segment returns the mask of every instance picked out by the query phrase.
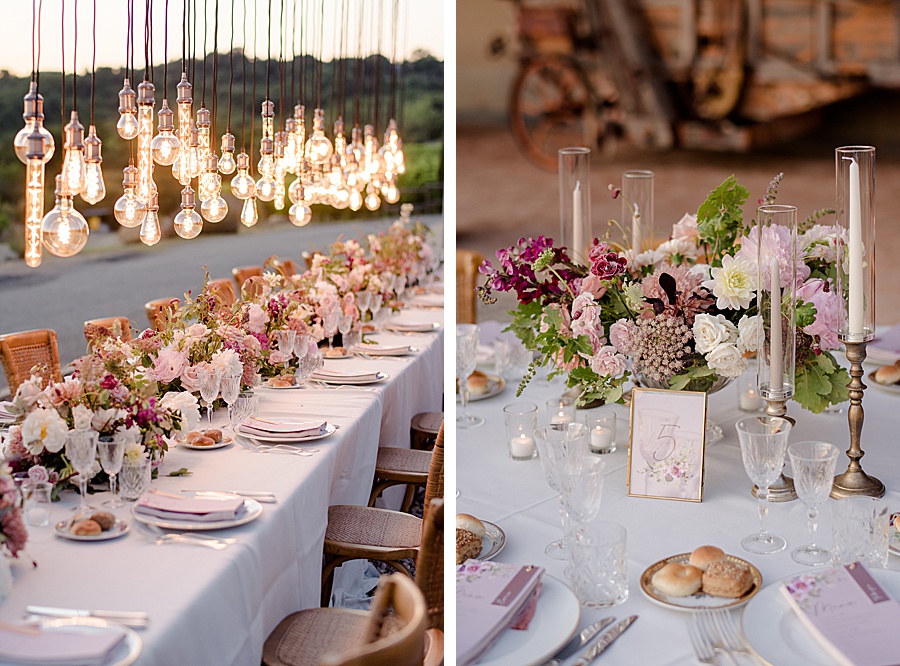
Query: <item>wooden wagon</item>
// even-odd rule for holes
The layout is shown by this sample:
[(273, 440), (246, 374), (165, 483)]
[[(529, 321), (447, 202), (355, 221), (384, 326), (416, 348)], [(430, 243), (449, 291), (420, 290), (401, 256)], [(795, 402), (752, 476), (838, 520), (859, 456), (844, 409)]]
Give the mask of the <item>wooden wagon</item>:
[(620, 135), (640, 146), (664, 149), (677, 145), (724, 150), (744, 150), (757, 143), (775, 140), (809, 129), (814, 111), (839, 100), (850, 98), (872, 87), (900, 87), (900, 2), (888, 0), (583, 0), (566, 5), (516, 1), (519, 69), (511, 94), (510, 113), (513, 131), (523, 148), (536, 162), (555, 168), (557, 148), (575, 143), (611, 147)]

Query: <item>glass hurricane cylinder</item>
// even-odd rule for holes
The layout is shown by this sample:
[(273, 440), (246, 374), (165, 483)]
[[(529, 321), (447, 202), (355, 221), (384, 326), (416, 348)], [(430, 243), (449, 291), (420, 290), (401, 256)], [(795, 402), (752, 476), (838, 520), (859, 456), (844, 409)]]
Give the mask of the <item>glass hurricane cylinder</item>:
[(758, 384), (760, 396), (769, 400), (788, 400), (794, 393), (795, 383), (797, 253), (797, 210), (794, 205), (761, 205), (758, 210), (757, 239), (758, 243), (757, 258), (757, 298), (764, 343), (758, 356)]
[(875, 217), (874, 206), (875, 184), (875, 148), (870, 146), (848, 146), (835, 149), (836, 186), (836, 211), (837, 223), (843, 242), (837, 243), (837, 288), (843, 299), (844, 306), (839, 328), (839, 338), (844, 342), (869, 342), (874, 338), (875, 316)]
[(559, 168), (560, 215), (561, 230), (560, 235), (561, 245), (567, 247), (571, 258), (582, 263), (586, 263), (589, 248), (593, 240), (590, 203), (590, 149), (583, 147), (570, 147), (558, 150)]
[(647, 170), (630, 170), (623, 173), (622, 188), (622, 215), (623, 233), (627, 233), (627, 239), (632, 250), (636, 254), (653, 247), (654, 221), (654, 172)]

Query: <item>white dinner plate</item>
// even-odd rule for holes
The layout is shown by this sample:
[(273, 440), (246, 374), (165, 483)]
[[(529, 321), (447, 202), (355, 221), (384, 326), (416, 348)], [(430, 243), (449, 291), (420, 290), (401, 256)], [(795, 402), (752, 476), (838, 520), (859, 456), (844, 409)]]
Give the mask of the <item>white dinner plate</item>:
[(389, 374), (379, 371), (374, 379), (370, 378), (359, 379), (354, 377), (316, 376), (311, 377), (312, 380), (328, 384), (341, 385), (366, 385), (381, 382), (390, 378)]
[[(129, 524), (122, 520), (117, 519), (113, 526), (108, 530), (103, 531), (98, 535), (76, 535), (71, 532), (71, 525), (77, 520), (74, 518), (68, 520), (60, 521), (54, 526), (54, 532), (57, 536), (68, 540), (89, 542), (113, 540), (124, 536), (128, 533), (130, 528)], [(88, 516), (81, 516), (77, 519), (83, 519)]]
[[(837, 666), (837, 661), (829, 655), (826, 649), (819, 645), (789, 605), (780, 588), (785, 581), (798, 574), (794, 574), (766, 586), (743, 608), (742, 627), (748, 642), (759, 656), (774, 666)], [(871, 568), (870, 572), (894, 599), (900, 599), (900, 571)]]
[(479, 555), (474, 559), (485, 561), (491, 560), (498, 555), (505, 545), (506, 541), (506, 536), (504, 531), (497, 525), (491, 522), (482, 520), (486, 530), (486, 532), (482, 540), (482, 549)]
[(439, 330), (441, 326), (439, 323), (435, 322), (430, 323), (426, 322), (422, 323), (400, 322), (393, 322), (385, 325), (384, 329), (406, 333), (427, 333)]
[(410, 346), (405, 347), (389, 346), (381, 348), (374, 345), (362, 344), (354, 347), (354, 351), (362, 353), (371, 356), (404, 356), (412, 353), (419, 352), (418, 348)]
[[(125, 640), (119, 644), (102, 664), (102, 666), (128, 666), (136, 661), (142, 652), (142, 641), (136, 632), (129, 628), (92, 617), (75, 617), (44, 620), (38, 624), (43, 632), (59, 632), (93, 634), (112, 632), (125, 634)], [(11, 662), (0, 659), (0, 666), (21, 666), (21, 662)]]
[(868, 386), (873, 386), (878, 389), (891, 393), (900, 394), (900, 384), (882, 384), (876, 381), (874, 376), (875, 374), (874, 372), (870, 372), (867, 376), (871, 382)]
[(534, 616), (527, 630), (506, 630), (481, 656), (476, 663), (480, 666), (529, 666), (543, 663), (566, 645), (578, 628), (580, 620), (580, 604), (573, 591), (560, 580), (545, 573), (542, 577), (542, 589)]
[(273, 442), (285, 444), (296, 443), (303, 443), (318, 440), (329, 436), (337, 430), (337, 426), (330, 424), (326, 424), (324, 431), (318, 434), (302, 437), (292, 436), (288, 433), (262, 435), (255, 432), (251, 434), (240, 424), (237, 429), (239, 434), (249, 439), (267, 442)]
[(688, 564), (691, 553), (684, 553), (662, 559), (644, 570), (640, 578), (640, 584), (641, 590), (645, 597), (655, 604), (671, 610), (691, 612), (701, 609), (733, 609), (744, 605), (762, 589), (762, 576), (757, 568), (745, 560), (732, 555), (725, 554), (726, 560), (749, 567), (754, 584), (740, 597), (736, 598), (717, 597), (700, 592), (692, 595), (678, 597), (665, 594), (652, 585), (651, 580), (653, 575), (664, 566), (672, 562)]
[(185, 441), (179, 441), (178, 444), (181, 447), (194, 450), (208, 450), (219, 449), (230, 445), (234, 440), (230, 437), (223, 435), (222, 440), (209, 446), (201, 446)]
[(208, 522), (172, 519), (165, 519), (138, 513), (136, 503), (132, 507), (131, 512), (134, 518), (140, 522), (165, 529), (190, 530), (210, 530), (225, 529), (242, 525), (251, 522), (260, 516), (263, 510), (261, 504), (252, 498), (244, 498), (243, 508), (237, 517), (232, 519)]

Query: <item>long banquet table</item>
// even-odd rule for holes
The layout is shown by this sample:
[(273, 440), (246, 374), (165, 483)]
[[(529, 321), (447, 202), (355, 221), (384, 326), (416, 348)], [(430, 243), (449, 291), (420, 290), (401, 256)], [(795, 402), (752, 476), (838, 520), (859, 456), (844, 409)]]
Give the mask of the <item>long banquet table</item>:
[[(160, 490), (270, 490), (277, 496), (277, 504), (263, 504), (263, 514), (250, 524), (207, 534), (238, 539), (223, 552), (185, 544), (155, 544), (135, 529), (119, 540), (91, 543), (67, 541), (53, 535), (52, 523), (69, 517), (77, 498), (66, 492), (62, 503), (52, 506), (51, 527), (30, 529), (27, 555), (39, 564), (33, 569), (24, 557), (15, 563), (13, 593), (0, 604), (0, 620), (19, 622), (27, 604), (112, 610), (142, 610), (150, 613), (149, 628), (140, 632), (144, 649), (137, 664), (167, 666), (178, 664), (243, 666), (258, 664), (266, 636), (287, 613), (319, 605), (323, 542), (329, 505), (367, 503), (379, 441), (384, 446), (408, 446), (409, 421), (416, 412), (442, 410), (443, 329), (411, 335), (381, 332), (372, 337), (384, 344), (410, 344), (418, 350), (410, 356), (327, 360), (326, 367), (343, 370), (383, 371), (391, 378), (375, 385), (290, 390), (260, 389), (260, 415), (322, 416), (340, 428), (330, 437), (307, 445), (318, 450), (311, 458), (285, 454), (260, 454), (235, 445), (207, 452), (171, 447), (152, 486)], [(443, 323), (442, 310), (406, 309), (404, 320)], [(168, 478), (167, 473), (187, 466), (192, 476)], [(108, 498), (108, 492), (92, 495), (94, 506)], [(213, 423), (225, 424), (224, 410), (214, 414)], [(114, 512), (132, 523), (128, 507)]]
[[(743, 469), (734, 423), (747, 413), (739, 411), (735, 383), (708, 397), (708, 415), (724, 429), (725, 438), (706, 448), (705, 487), (701, 503), (628, 497), (626, 487), (628, 408), (616, 404), (618, 451), (604, 456), (607, 465), (600, 516), (627, 527), (628, 600), (616, 607), (599, 610), (582, 609), (579, 630), (602, 617), (639, 615), (639, 621), (603, 654), (597, 663), (631, 665), (697, 664), (687, 633), (686, 614), (654, 605), (641, 593), (639, 577), (647, 567), (668, 556), (689, 552), (702, 544), (712, 544), (755, 565), (762, 574), (764, 586), (791, 574), (815, 570), (793, 562), (790, 551), (807, 542), (806, 507), (799, 501), (769, 505), (769, 530), (788, 539), (788, 549), (774, 555), (760, 556), (743, 551), (740, 539), (758, 530), (757, 502), (750, 494), (750, 483)], [(556, 492), (547, 485), (539, 458), (522, 462), (513, 461), (508, 454), (501, 408), (516, 399), (514, 380), (496, 397), (470, 403), (470, 412), (485, 418), (483, 427), (457, 431), (457, 510), (497, 524), (506, 533), (506, 543), (496, 561), (544, 566), (549, 574), (565, 582), (565, 563), (545, 557), (544, 546), (562, 535)], [(886, 498), (892, 511), (900, 511), (900, 456), (897, 449), (900, 395), (887, 393), (868, 382), (864, 403), (866, 417), (863, 432), (864, 470), (886, 483)], [(788, 413), (798, 421), (789, 441), (816, 440), (831, 442), (843, 452), (850, 447), (846, 412), (814, 415), (791, 402)], [(566, 390), (562, 381), (533, 380), (520, 398), (537, 404), (544, 422), (544, 402)], [(827, 504), (820, 513), (819, 543), (831, 545), (831, 512)], [(900, 571), (900, 558), (891, 554), (887, 567)], [(844, 471), (849, 460), (841, 453), (837, 470)], [(538, 605), (538, 613), (552, 614), (553, 610)], [(785, 653), (784, 665), (796, 663)], [(579, 410), (577, 420), (583, 420), (583, 410)]]

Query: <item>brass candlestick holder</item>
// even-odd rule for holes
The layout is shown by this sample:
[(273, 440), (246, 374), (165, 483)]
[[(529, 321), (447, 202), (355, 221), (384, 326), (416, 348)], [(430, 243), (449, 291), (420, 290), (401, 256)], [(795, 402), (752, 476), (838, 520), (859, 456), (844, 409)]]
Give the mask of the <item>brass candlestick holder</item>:
[[(774, 483), (769, 488), (769, 494), (768, 498), (770, 502), (785, 502), (797, 499), (797, 495), (794, 486), (793, 479), (784, 475), (782, 472)], [(786, 415), (787, 409), (786, 404), (788, 396), (777, 398), (770, 398), (763, 396), (766, 403), (766, 414), (770, 416), (779, 417), (784, 419), (791, 423), (792, 427), (795, 425), (795, 420)], [(757, 497), (758, 486), (753, 485), (751, 493), (755, 497)]]
[(865, 454), (860, 444), (864, 415), (862, 404), (863, 397), (866, 386), (862, 381), (863, 371), (863, 363), (866, 357), (867, 342), (854, 342), (842, 340), (845, 345), (847, 358), (850, 363), (851, 382), (848, 386), (850, 398), (850, 406), (848, 410), (848, 418), (850, 434), (850, 449), (845, 452), (850, 460), (847, 470), (835, 478), (830, 497), (841, 498), (859, 495), (877, 497), (882, 497), (885, 492), (885, 486), (880, 480), (865, 473), (859, 461)]

